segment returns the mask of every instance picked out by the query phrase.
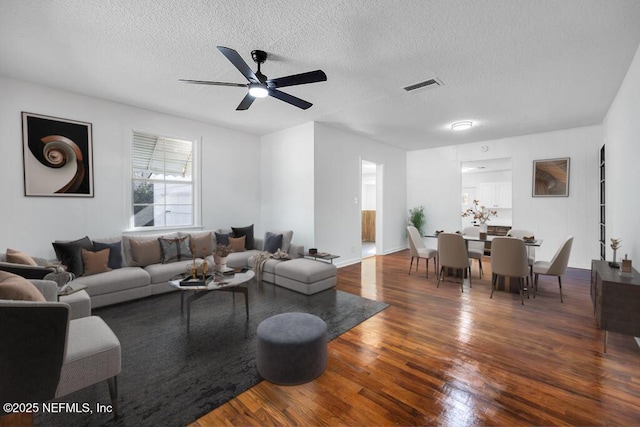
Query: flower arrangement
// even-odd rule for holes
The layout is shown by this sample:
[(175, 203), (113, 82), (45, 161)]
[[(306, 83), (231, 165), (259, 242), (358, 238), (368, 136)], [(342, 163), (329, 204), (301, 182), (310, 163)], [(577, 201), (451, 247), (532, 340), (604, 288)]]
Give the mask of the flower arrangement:
[(217, 244), (214, 254), (220, 257), (225, 257), (229, 255), (233, 251), (230, 245)]
[(424, 210), (424, 206), (419, 206), (413, 208), (409, 210), (409, 223), (412, 225), (422, 234), (425, 223), (426, 223)]
[(489, 221), (491, 216), (497, 216), (497, 211), (488, 209), (484, 206), (480, 204), (479, 200), (475, 199), (473, 201), (473, 206), (462, 212), (461, 217), (473, 217), (474, 220), (479, 221), (482, 225)]

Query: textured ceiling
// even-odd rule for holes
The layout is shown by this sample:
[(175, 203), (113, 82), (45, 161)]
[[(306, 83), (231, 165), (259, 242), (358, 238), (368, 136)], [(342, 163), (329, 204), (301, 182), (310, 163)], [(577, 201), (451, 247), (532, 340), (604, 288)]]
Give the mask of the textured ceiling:
[[(33, 82), (262, 135), (310, 121), (317, 121), (409, 150), (597, 124), (602, 122), (640, 42), (640, 0), (310, 0), (233, 0), (98, 0), (0, 0), (0, 75)], [(315, 105), (303, 111), (273, 98), (258, 99), (247, 112), (234, 111), (246, 92), (243, 88), (188, 85), (177, 81), (181, 78), (246, 83), (243, 77), (214, 46), (232, 47), (255, 69), (249, 53), (256, 48), (267, 51), (270, 57), (261, 69), (270, 79), (322, 68), (329, 80), (325, 82), (282, 89)], [(409, 94), (401, 88), (437, 76), (445, 86)], [(451, 132), (450, 123), (464, 119), (475, 121), (475, 126), (467, 132)]]

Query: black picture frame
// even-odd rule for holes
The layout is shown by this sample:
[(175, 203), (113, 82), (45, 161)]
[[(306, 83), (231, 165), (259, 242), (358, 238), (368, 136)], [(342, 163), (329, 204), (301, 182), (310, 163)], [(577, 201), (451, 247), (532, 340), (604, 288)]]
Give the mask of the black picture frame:
[(562, 158), (538, 160), (533, 160), (532, 197), (569, 197), (569, 184), (570, 158)]
[(94, 197), (92, 135), (92, 123), (54, 117), (26, 112), (22, 112), (23, 148), (24, 183), (24, 196), (65, 197)]

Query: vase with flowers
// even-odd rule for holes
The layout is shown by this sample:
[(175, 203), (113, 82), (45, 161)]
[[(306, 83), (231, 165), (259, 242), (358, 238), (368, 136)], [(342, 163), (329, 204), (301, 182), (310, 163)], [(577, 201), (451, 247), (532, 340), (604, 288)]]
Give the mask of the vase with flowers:
[(222, 271), (226, 269), (227, 256), (232, 252), (231, 246), (229, 245), (218, 244), (213, 254), (214, 258), (215, 267), (217, 271)]
[(461, 217), (472, 217), (474, 221), (479, 223), (481, 231), (486, 233), (487, 229), (487, 225), (486, 222), (489, 221), (491, 216), (497, 216), (497, 210), (491, 210), (480, 204), (479, 200), (475, 199), (473, 201), (473, 206), (462, 212)]

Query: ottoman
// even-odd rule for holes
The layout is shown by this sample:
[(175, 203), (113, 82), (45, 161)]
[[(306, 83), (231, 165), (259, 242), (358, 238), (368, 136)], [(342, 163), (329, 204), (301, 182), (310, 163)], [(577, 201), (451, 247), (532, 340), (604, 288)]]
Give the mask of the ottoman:
[(301, 258), (291, 260), (277, 264), (274, 269), (275, 273), (275, 284), (304, 294), (310, 295), (330, 288), (336, 285), (336, 275), (337, 269), (335, 265), (324, 262)]
[(285, 385), (293, 385), (305, 383), (319, 376), (325, 369), (327, 361), (327, 330), (326, 323), (318, 317), (307, 313), (292, 312), (279, 314), (266, 319), (259, 324), (257, 331), (257, 365), (260, 375), (265, 379), (273, 383)]

